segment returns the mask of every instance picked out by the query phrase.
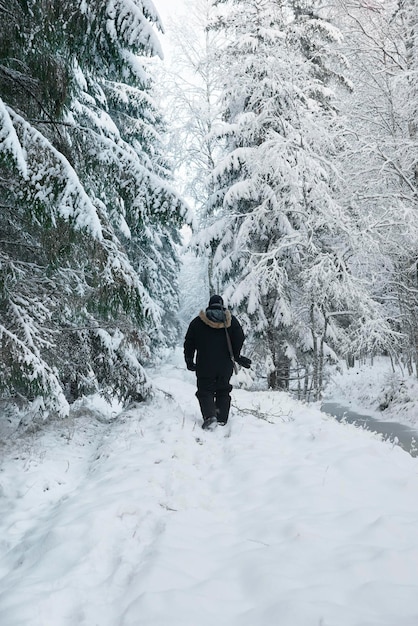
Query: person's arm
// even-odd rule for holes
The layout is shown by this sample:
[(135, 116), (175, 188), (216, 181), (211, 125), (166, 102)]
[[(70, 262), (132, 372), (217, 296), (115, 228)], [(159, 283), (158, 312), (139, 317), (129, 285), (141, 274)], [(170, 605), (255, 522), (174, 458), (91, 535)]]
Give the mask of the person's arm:
[(191, 371), (196, 371), (196, 366), (194, 362), (194, 358), (196, 347), (194, 336), (193, 322), (191, 322), (185, 336), (184, 345), (184, 357), (186, 364), (187, 368)]
[(231, 341), (234, 357), (236, 361), (239, 358), (241, 349), (244, 342), (245, 336), (242, 328), (236, 317), (232, 315), (231, 324)]
[(245, 339), (245, 336), (241, 326), (237, 319), (233, 317), (231, 323), (231, 329), (235, 340), (231, 340), (233, 347), (234, 356), (236, 363), (247, 369), (250, 368), (252, 361), (247, 357), (240, 355), (240, 352)]

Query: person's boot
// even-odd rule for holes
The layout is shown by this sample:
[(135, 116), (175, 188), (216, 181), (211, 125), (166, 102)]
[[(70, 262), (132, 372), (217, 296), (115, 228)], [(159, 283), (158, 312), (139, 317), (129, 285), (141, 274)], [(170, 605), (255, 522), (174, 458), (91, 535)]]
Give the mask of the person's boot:
[(206, 430), (213, 430), (217, 427), (218, 422), (216, 417), (212, 416), (212, 417), (205, 418), (202, 425), (202, 428)]

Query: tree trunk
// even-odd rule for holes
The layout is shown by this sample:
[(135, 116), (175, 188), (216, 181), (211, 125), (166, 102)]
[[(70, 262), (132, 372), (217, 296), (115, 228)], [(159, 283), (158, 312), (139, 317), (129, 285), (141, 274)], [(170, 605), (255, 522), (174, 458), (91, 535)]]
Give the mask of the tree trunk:
[(319, 400), (322, 394), (323, 382), (323, 377), (324, 355), (324, 346), (325, 342), (328, 323), (328, 320), (324, 313), (325, 324), (320, 344), (319, 359), (318, 383), (318, 385), (316, 396), (316, 399)]
[(270, 353), (271, 353), (274, 367), (273, 371), (268, 373), (267, 380), (269, 389), (276, 390), (289, 390), (290, 362), (284, 351), (283, 343), (280, 337), (280, 331), (276, 328), (270, 328), (267, 332), (267, 346)]
[(318, 339), (316, 335), (315, 323), (314, 310), (314, 303), (311, 304), (310, 312), (311, 328), (313, 348), (313, 367), (312, 384), (311, 386), (314, 392), (315, 399), (317, 399), (317, 393), (319, 381), (319, 364), (318, 343)]

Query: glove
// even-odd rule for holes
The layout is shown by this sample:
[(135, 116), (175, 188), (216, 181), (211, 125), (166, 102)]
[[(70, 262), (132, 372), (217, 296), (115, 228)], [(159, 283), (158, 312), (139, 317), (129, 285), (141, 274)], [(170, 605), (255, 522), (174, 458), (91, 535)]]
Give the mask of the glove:
[(236, 360), (237, 363), (243, 367), (247, 369), (250, 368), (252, 362), (251, 359), (248, 358), (244, 356), (239, 356)]
[(196, 364), (192, 361), (187, 361), (186, 364), (188, 370), (191, 371), (196, 371)]

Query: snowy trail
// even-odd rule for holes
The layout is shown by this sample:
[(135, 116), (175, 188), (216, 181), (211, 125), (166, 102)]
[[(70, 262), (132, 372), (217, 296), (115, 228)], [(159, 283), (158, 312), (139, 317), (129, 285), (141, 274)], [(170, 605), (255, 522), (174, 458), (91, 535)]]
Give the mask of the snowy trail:
[[(6, 626), (279, 626), (418, 626), (418, 463), (407, 454), (370, 434), (331, 420), (312, 407), (306, 407), (281, 394), (234, 391), (234, 402), (242, 411), (235, 410), (229, 427), (205, 434), (196, 423), (197, 406), (192, 376), (181, 368), (168, 365), (153, 380), (161, 392), (154, 403), (125, 412), (111, 426), (80, 417), (68, 442), (64, 425), (32, 437), (28, 450), (6, 457), (1, 468), (1, 508), (0, 625)], [(267, 422), (250, 413), (277, 414)]]

